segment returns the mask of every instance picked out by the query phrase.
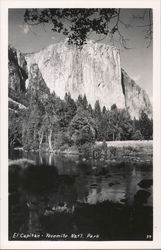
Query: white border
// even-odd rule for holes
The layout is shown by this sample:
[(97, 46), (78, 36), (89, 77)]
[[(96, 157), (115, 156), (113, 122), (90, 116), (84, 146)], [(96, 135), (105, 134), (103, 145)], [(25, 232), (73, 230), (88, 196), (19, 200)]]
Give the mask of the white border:
[[(43, 0), (45, 1), (37, 0), (34, 1), (30, 0), (1, 0), (1, 30), (0, 45), (1, 52), (0, 65), (1, 75), (0, 73), (1, 81), (0, 103), (1, 113), (0, 127), (1, 129), (0, 142), (1, 178), (1, 216), (0, 220), (1, 224), (0, 236), (1, 234), (0, 245), (0, 249), (88, 249), (161, 249), (161, 153), (161, 135), (160, 131), (161, 127), (161, 111), (160, 95), (161, 91), (160, 86), (161, 81), (160, 76), (160, 31), (161, 27), (160, 22), (160, 0), (138, 0), (132, 1), (117, 0), (109, 1), (105, 0), (93, 1), (87, 0), (83, 1), (77, 0), (59, 0), (51, 1)], [(8, 140), (7, 142), (8, 134), (8, 8), (38, 8), (36, 7), (43, 8), (49, 7), (58, 8), (82, 7), (89, 8), (102, 8), (100, 7), (109, 8), (153, 8), (154, 23), (153, 56), (153, 95), (154, 127), (154, 163), (153, 167), (154, 171), (154, 225), (153, 231), (154, 235), (154, 241), (123, 241), (89, 242), (80, 242), (50, 241), (31, 242), (17, 241), (8, 241)]]

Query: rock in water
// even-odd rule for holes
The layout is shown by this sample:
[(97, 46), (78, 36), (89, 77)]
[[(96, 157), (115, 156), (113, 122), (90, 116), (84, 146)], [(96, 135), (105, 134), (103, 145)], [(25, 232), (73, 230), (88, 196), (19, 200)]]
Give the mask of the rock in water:
[(142, 188), (148, 188), (152, 186), (153, 182), (153, 180), (151, 179), (145, 179), (141, 180), (138, 184), (138, 186), (140, 186)]
[(146, 203), (147, 201), (147, 200), (151, 194), (150, 193), (150, 192), (144, 190), (141, 190), (137, 191), (137, 192), (134, 197), (134, 203), (136, 206), (140, 206)]

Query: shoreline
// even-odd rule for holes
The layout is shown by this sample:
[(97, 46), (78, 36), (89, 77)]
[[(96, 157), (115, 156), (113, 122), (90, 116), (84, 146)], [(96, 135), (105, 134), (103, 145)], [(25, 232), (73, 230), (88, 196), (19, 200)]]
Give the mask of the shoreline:
[[(153, 147), (153, 140), (139, 140), (135, 141), (133, 140), (130, 140), (126, 141), (106, 141), (107, 149), (111, 147), (120, 148), (126, 148), (130, 147), (134, 148), (147, 146), (151, 147), (149, 146)], [(41, 149), (33, 150), (28, 150), (28, 151), (23, 149), (23, 147), (17, 147), (10, 150), (17, 150), (25, 152), (36, 152), (58, 154), (66, 154), (81, 155), (83, 154), (75, 150), (70, 150), (70, 146), (68, 149), (64, 150), (59, 149), (53, 150), (39, 150)], [(103, 143), (103, 141), (97, 141), (92, 145), (95, 147), (99, 146), (101, 147)]]
[[(92, 161), (100, 162), (101, 164), (106, 163), (104, 164), (110, 163), (129, 162), (131, 161), (137, 163), (149, 163), (153, 161), (153, 141), (115, 141), (111, 142), (107, 142), (107, 148), (105, 145), (105, 148), (103, 142), (96, 142), (91, 149), (90, 154), (83, 153), (73, 149), (70, 150), (70, 148), (63, 151), (62, 150), (44, 151), (25, 151), (21, 148), (17, 148), (13, 150), (20, 150), (22, 153), (22, 159), (25, 159), (29, 156), (24, 154), (30, 154), (37, 153), (41, 155), (45, 154), (50, 156), (48, 157), (52, 157), (52, 155), (55, 157), (65, 157), (69, 158), (72, 157), (76, 157), (80, 159), (85, 162)], [(9, 165), (15, 161), (11, 159), (9, 161)]]

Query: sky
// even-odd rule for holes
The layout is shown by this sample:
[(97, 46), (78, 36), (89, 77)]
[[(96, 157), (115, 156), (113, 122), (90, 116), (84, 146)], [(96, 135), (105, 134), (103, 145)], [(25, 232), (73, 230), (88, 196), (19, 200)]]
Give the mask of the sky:
[[(132, 79), (144, 89), (145, 89), (150, 98), (151, 102), (153, 97), (153, 82), (152, 84), (153, 76), (153, 46), (152, 42), (147, 49), (148, 40), (144, 39), (146, 26), (148, 18), (148, 12), (145, 12), (145, 9), (121, 9), (120, 18), (122, 23), (120, 23), (120, 31), (128, 41), (127, 40), (127, 45), (130, 49), (123, 48), (118, 41), (118, 37), (116, 35), (115, 40), (117, 41), (111, 43), (109, 37), (107, 37), (99, 42), (114, 45), (120, 49), (121, 67), (125, 70)], [(51, 25), (40, 25), (29, 27), (23, 20), (25, 9), (9, 9), (8, 18), (9, 22), (8, 27), (9, 43), (13, 45), (17, 49), (23, 53), (40, 51), (42, 49), (53, 43), (56, 43), (63, 40), (64, 36), (55, 32), (51, 31)], [(98, 40), (103, 37), (92, 33), (90, 39), (94, 40)], [(140, 17), (142, 17), (144, 13), (146, 13), (144, 19)]]

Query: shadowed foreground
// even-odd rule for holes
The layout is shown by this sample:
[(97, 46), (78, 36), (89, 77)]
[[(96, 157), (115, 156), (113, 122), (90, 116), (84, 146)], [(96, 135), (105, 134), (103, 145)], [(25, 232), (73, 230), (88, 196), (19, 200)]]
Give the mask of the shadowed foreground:
[[(147, 202), (151, 196), (151, 192), (152, 180), (146, 179), (134, 183), (134, 180), (139, 173), (136, 166), (136, 174), (128, 170), (125, 165), (114, 166), (110, 168), (108, 167), (93, 169), (84, 164), (77, 166), (78, 171), (73, 174), (60, 174), (56, 167), (45, 165), (34, 165), (28, 162), (21, 165), (15, 164), (11, 164), (9, 168), (9, 240), (103, 240), (152, 240), (153, 211), (151, 205)], [(116, 187), (120, 185), (119, 191), (121, 192), (123, 184), (118, 182), (117, 175), (126, 176), (132, 175), (124, 187), (128, 190), (119, 196)], [(150, 167), (142, 166), (146, 171), (150, 171)], [(131, 195), (131, 186), (136, 191)], [(145, 176), (145, 171), (141, 176)]]

